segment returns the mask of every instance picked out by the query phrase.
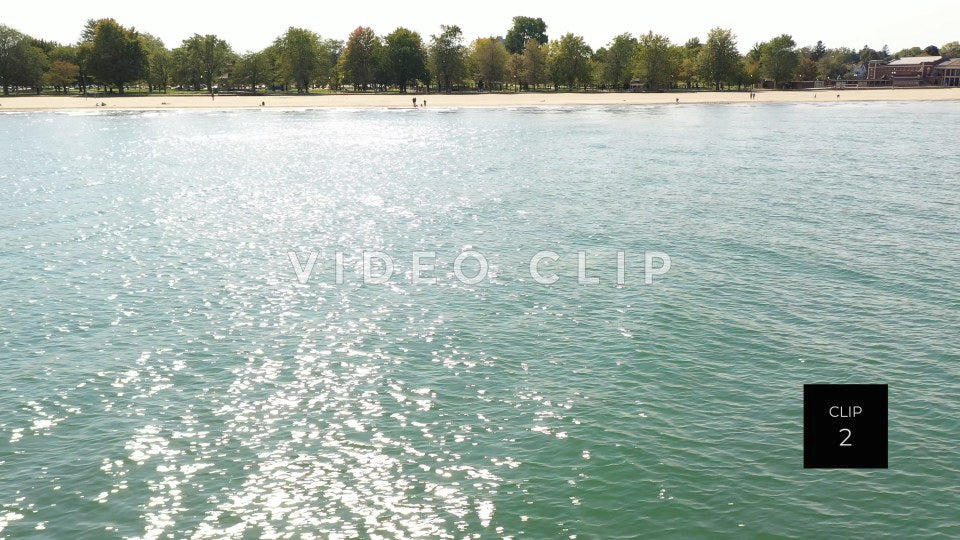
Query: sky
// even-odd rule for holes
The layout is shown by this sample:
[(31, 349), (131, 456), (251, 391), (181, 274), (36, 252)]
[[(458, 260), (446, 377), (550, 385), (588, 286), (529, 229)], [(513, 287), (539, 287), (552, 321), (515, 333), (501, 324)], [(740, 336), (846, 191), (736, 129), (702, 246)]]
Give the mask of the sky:
[(273, 0), (266, 2), (175, 0), (140, 2), (125, 0), (101, 0), (94, 2), (52, 0), (45, 2), (6, 2), (0, 16), (0, 22), (33, 36), (65, 43), (75, 43), (86, 19), (112, 17), (120, 23), (160, 37), (171, 49), (193, 33), (215, 34), (229, 42), (236, 52), (263, 49), (290, 26), (309, 28), (325, 38), (345, 39), (356, 26), (369, 26), (382, 36), (400, 25), (421, 33), (426, 41), (443, 24), (459, 24), (468, 41), (478, 37), (505, 35), (515, 14), (544, 18), (551, 38), (570, 32), (584, 36), (593, 49), (607, 44), (613, 36), (627, 31), (637, 35), (652, 30), (681, 44), (695, 35), (703, 40), (708, 30), (716, 26), (733, 29), (742, 53), (754, 44), (785, 32), (792, 35), (799, 46), (811, 45), (822, 39), (827, 47), (847, 46), (857, 50), (865, 44), (877, 49), (887, 44), (892, 52), (908, 47), (934, 45), (960, 40), (960, 4), (955, 0), (926, 0), (906, 6), (901, 2), (848, 0), (785, 2), (749, 0), (718, 1), (714, 0), (595, 0), (586, 2), (486, 0), (482, 2), (462, 2), (447, 0), (399, 1), (367, 0), (350, 2)]

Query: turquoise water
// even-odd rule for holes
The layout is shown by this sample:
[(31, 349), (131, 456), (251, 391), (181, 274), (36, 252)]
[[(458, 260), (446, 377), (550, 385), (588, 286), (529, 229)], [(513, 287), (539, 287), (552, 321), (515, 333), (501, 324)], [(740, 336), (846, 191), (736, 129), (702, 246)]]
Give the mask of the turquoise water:
[[(952, 102), (470, 110), (33, 113), (0, 115), (0, 535), (13, 538), (432, 537), (594, 538), (743, 536), (814, 537), (840, 536), (960, 537), (958, 359), (960, 236), (960, 107)], [(890, 384), (890, 468), (886, 470), (803, 470), (802, 465), (802, 385), (806, 383), (883, 383)], [(386, 284), (363, 284), (358, 266), (366, 249), (393, 255), (397, 271)], [(470, 286), (453, 277), (453, 261), (462, 250), (476, 250), (490, 262), (487, 279)], [(529, 274), (530, 257), (544, 249), (558, 253), (554, 285), (539, 284)], [(433, 250), (436, 284), (411, 284), (412, 252)], [(643, 255), (648, 250), (670, 255), (670, 270), (644, 285)], [(301, 285), (288, 257), (321, 251), (314, 273)], [(578, 251), (599, 285), (578, 284)], [(625, 285), (617, 286), (617, 251), (625, 253)], [(345, 258), (342, 284), (335, 277), (337, 251)]]

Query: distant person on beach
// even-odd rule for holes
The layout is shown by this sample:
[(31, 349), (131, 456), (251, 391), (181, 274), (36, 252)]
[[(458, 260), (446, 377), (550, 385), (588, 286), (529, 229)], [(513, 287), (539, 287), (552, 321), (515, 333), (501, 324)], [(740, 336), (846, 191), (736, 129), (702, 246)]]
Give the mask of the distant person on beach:
[(422, 103), (422, 107), (424, 107), (424, 109), (427, 105), (427, 101), (424, 99)]
[(265, 106), (265, 101), (262, 101), (261, 103), (261, 107)]
[(676, 98), (676, 99), (675, 103), (679, 103), (679, 98)]
[(838, 99), (840, 99), (840, 94), (838, 93), (836, 97)]

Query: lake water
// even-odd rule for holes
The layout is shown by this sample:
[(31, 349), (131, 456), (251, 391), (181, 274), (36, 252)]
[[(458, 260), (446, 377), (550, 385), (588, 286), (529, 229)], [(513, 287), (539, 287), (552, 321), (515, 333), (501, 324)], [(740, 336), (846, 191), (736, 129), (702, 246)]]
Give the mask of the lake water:
[[(4, 114), (0, 124), (0, 535), (16, 538), (428, 537), (625, 538), (644, 536), (702, 537), (720, 535), (950, 537), (959, 536), (960, 336), (960, 106), (956, 103), (878, 103), (453, 110), (105, 112)], [(802, 386), (807, 383), (889, 383), (891, 464), (887, 470), (804, 470), (802, 456)], [(386, 284), (363, 283), (358, 265), (367, 250), (392, 255), (396, 272)], [(452, 261), (466, 249), (488, 260), (488, 276), (474, 285), (455, 278)], [(433, 251), (435, 284), (411, 282), (414, 251)], [(670, 270), (644, 285), (644, 252), (667, 253)], [(528, 272), (531, 258), (542, 250), (560, 256), (539, 266), (557, 282), (540, 284)], [(312, 275), (301, 285), (288, 254), (302, 261), (321, 249)], [(578, 283), (578, 252), (600, 284)], [(617, 285), (618, 252), (624, 253), (623, 285)], [(335, 278), (337, 252), (344, 258), (342, 283)], [(472, 258), (463, 271), (473, 276), (480, 265)]]

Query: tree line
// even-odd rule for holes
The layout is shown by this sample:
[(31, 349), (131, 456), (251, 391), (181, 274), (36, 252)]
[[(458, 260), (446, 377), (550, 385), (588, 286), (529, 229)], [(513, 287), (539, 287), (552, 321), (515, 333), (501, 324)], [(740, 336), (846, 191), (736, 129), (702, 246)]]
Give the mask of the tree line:
[(636, 36), (626, 32), (615, 37), (606, 45), (594, 50), (580, 36), (570, 33), (549, 40), (543, 19), (518, 15), (504, 37), (481, 37), (467, 44), (458, 25), (444, 25), (426, 40), (417, 32), (401, 27), (382, 37), (368, 27), (357, 27), (345, 40), (325, 39), (308, 29), (291, 27), (264, 49), (238, 54), (226, 41), (214, 35), (193, 35), (171, 50), (158, 37), (126, 27), (111, 19), (88, 20), (76, 44), (63, 44), (34, 38), (0, 23), (0, 81), (5, 96), (20, 90), (88, 93), (89, 89), (124, 94), (132, 85), (150, 92), (165, 92), (170, 88), (193, 91), (296, 92), (323, 90), (360, 92), (416, 89), (430, 91), (504, 91), (599, 89), (603, 90), (697, 88), (726, 89), (770, 82), (776, 87), (788, 87), (792, 81), (863, 78), (867, 61), (926, 55), (960, 56), (960, 43), (905, 49), (893, 54), (885, 48), (828, 48), (821, 42), (801, 48), (786, 33), (754, 45), (746, 54), (740, 54), (736, 36), (730, 29), (713, 28), (702, 42), (697, 36), (680, 45), (653, 31)]

